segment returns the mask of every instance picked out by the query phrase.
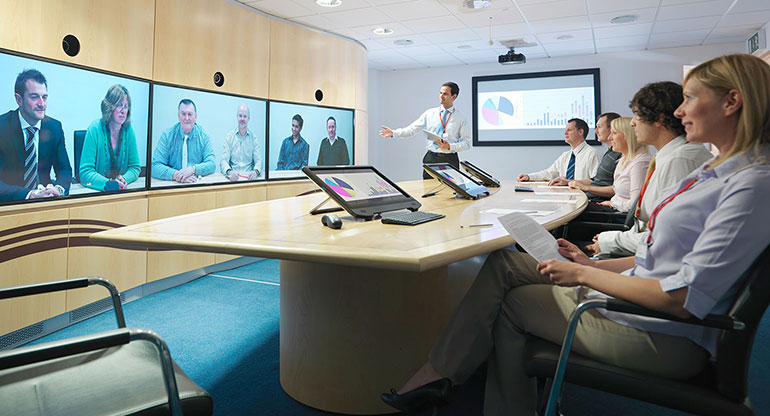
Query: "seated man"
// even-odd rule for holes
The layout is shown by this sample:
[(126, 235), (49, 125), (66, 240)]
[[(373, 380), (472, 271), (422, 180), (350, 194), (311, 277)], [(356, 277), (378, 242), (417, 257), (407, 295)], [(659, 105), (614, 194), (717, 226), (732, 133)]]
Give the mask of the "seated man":
[(607, 146), (607, 150), (602, 157), (595, 176), (590, 179), (575, 180), (571, 181), (560, 177), (553, 181), (553, 185), (564, 186), (569, 185), (574, 188), (584, 191), (591, 202), (600, 202), (608, 200), (614, 195), (614, 175), (615, 169), (622, 154), (613, 150), (611, 143), (611, 124), (613, 120), (622, 117), (618, 114), (613, 112), (609, 112), (603, 114), (598, 117), (596, 124), (595, 132), (597, 140)]
[(624, 232), (618, 231), (605, 231), (594, 237), (595, 244), (586, 247), (588, 252), (594, 254), (601, 252), (613, 255), (632, 255), (646, 230), (646, 221), (659, 198), (667, 194), (664, 190), (678, 183), (691, 172), (712, 157), (704, 145), (687, 142), (684, 136), (685, 131), (680, 119), (673, 116), (674, 112), (683, 102), (681, 85), (673, 82), (657, 82), (646, 85), (636, 93), (630, 104), (634, 116), (631, 123), (639, 143), (655, 146), (657, 153), (650, 163), (646, 179), (641, 191), (635, 214), (637, 219), (632, 229)]
[(350, 165), (350, 160), (348, 150), (344, 139), (336, 135), (336, 119), (331, 116), (327, 120), (327, 127), (328, 137), (322, 140), (317, 161), (317, 166), (334, 165)]
[(221, 170), (225, 177), (232, 182), (236, 182), (241, 178), (249, 180), (255, 180), (260, 176), (260, 172), (262, 168), (262, 157), (259, 142), (257, 138), (248, 127), (250, 116), (250, 110), (245, 104), (241, 104), (238, 108), (236, 115), (238, 127), (226, 135), (223, 146), (223, 150), (220, 164)]
[(527, 174), (519, 174), (517, 178), (519, 182), (548, 180), (550, 185), (561, 183), (565, 180), (577, 180), (588, 179), (596, 175), (601, 158), (598, 152), (590, 147), (585, 141), (589, 129), (587, 123), (581, 119), (574, 118), (569, 120), (565, 129), (565, 140), (572, 148), (558, 157), (550, 167), (544, 170)]
[(308, 165), (310, 146), (300, 134), (303, 126), (303, 119), (300, 114), (295, 114), (292, 119), (291, 131), (291, 135), (283, 140), (279, 153), (277, 165), (277, 170), (299, 170)]
[(189, 99), (182, 99), (178, 106), (178, 118), (179, 122), (170, 127), (163, 132), (153, 154), (151, 171), (153, 178), (169, 181), (173, 180), (180, 183), (192, 183), (197, 182), (199, 176), (205, 176), (214, 172), (216, 168), (215, 163), (215, 158), (208, 135), (201, 127), (196, 124), (197, 116), (197, 110), (193, 101)]

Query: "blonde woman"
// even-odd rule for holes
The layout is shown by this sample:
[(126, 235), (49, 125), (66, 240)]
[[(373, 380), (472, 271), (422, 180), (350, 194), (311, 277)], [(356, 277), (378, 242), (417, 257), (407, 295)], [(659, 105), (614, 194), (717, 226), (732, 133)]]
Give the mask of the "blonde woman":
[(652, 157), (648, 146), (638, 142), (631, 124), (631, 117), (624, 117), (613, 120), (611, 127), (611, 138), (613, 149), (622, 154), (614, 173), (613, 187), (616, 194), (609, 200), (598, 204), (622, 212), (628, 211), (638, 195), (643, 185), (648, 167)]
[[(450, 384), (463, 382), (481, 363), (488, 362), (484, 409), (485, 416), (536, 414), (536, 382), (524, 374), (525, 338), (529, 334), (561, 344), (570, 314), (584, 298), (614, 297), (684, 318), (727, 312), (742, 284), (741, 275), (770, 243), (770, 225), (764, 207), (770, 206), (770, 123), (766, 123), (770, 108), (770, 66), (752, 55), (739, 54), (716, 58), (695, 67), (685, 79), (684, 100), (674, 114), (683, 122), (689, 142), (714, 144), (721, 153), (666, 191), (667, 197), (659, 201), (649, 220), (649, 236), (641, 242), (636, 256), (598, 261), (591, 260), (570, 242), (559, 240), (561, 254), (572, 261), (549, 260), (538, 263), (529, 255), (505, 249), (491, 253), (455, 313), (434, 344), (427, 362), (399, 391), (382, 395), (383, 401), (403, 411), (445, 402)], [(688, 379), (700, 373), (714, 354), (719, 330), (660, 321), (609, 311), (582, 314), (572, 350), (594, 360), (670, 378)]]

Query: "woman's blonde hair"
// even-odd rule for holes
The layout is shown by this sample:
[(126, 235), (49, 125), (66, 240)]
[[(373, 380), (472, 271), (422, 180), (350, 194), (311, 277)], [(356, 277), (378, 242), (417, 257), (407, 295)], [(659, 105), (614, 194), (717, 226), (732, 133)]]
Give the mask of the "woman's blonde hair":
[(639, 143), (637, 139), (634, 131), (630, 123), (631, 123), (632, 118), (628, 117), (615, 118), (611, 123), (611, 130), (623, 132), (628, 148), (627, 155), (623, 156), (618, 163), (618, 167), (622, 169), (630, 162), (636, 158), (640, 154), (645, 153), (649, 153), (649, 146)]
[(770, 142), (770, 69), (770, 65), (755, 56), (744, 54), (733, 54), (714, 58), (699, 65), (692, 69), (685, 78), (684, 84), (693, 79), (697, 80), (714, 92), (716, 97), (721, 98), (731, 90), (739, 91), (743, 99), (742, 105), (738, 112), (738, 118), (735, 141), (731, 148), (709, 165), (713, 167), (739, 153), (753, 151), (753, 155), (748, 155), (752, 159), (760, 158), (762, 148)]
[(127, 90), (123, 85), (115, 84), (109, 88), (104, 98), (101, 103), (102, 121), (105, 126), (108, 126), (115, 108), (120, 104), (124, 97), (125, 97), (129, 106), (127, 110), (126, 119), (123, 124), (123, 128), (129, 126), (131, 121), (131, 99)]

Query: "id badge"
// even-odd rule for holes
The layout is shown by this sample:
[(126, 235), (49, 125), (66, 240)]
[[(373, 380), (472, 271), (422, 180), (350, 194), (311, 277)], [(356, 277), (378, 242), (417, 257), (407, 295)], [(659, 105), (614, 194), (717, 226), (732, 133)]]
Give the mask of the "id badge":
[(652, 260), (649, 255), (649, 249), (652, 244), (652, 240), (650, 235), (648, 234), (646, 238), (644, 238), (640, 244), (638, 244), (635, 256), (635, 260), (636, 264), (648, 270), (651, 270), (652, 264)]

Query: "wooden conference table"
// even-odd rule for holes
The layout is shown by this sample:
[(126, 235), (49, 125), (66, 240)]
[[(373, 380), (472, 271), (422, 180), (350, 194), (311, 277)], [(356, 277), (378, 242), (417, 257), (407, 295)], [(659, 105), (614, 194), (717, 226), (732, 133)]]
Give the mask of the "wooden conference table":
[[(515, 243), (497, 220), (500, 210), (519, 209), (553, 211), (546, 215), (532, 217), (549, 229), (567, 222), (579, 214), (588, 203), (584, 195), (541, 195), (513, 191), (514, 181), (505, 182), (488, 197), (473, 201), (455, 198), (448, 188), (429, 198), (417, 198), (435, 185), (435, 180), (405, 182), (400, 185), (423, 204), (421, 210), (445, 214), (446, 218), (410, 227), (383, 224), (379, 221), (357, 221), (342, 211), (343, 229), (335, 230), (322, 226), (319, 216), (310, 216), (309, 211), (327, 196), (321, 193), (230, 207), (137, 224), (92, 235), (93, 242), (112, 246), (162, 248), (281, 259), (280, 318), (280, 384), (290, 396), (307, 405), (327, 411), (351, 414), (378, 414), (394, 412), (379, 400), (380, 393), (402, 385), (411, 374), (424, 363), (433, 340), (475, 277), (485, 254)], [(523, 202), (531, 198), (571, 200), (575, 202)], [(472, 224), (494, 224), (490, 227), (467, 227)], [(539, 189), (532, 183), (537, 191), (564, 192), (568, 191)]]

